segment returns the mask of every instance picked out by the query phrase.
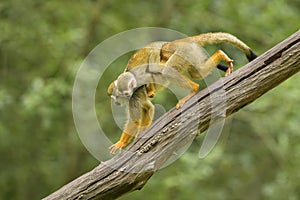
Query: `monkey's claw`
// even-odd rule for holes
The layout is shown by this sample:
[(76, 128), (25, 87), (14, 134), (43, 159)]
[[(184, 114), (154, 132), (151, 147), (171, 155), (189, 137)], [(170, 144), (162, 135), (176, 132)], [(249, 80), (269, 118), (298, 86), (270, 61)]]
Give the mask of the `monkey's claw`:
[(232, 73), (233, 71), (233, 59), (232, 61), (231, 59), (227, 61), (228, 66), (228, 70), (227, 68), (225, 75), (226, 76)]
[(187, 101), (193, 96), (197, 93), (195, 92), (193, 92), (189, 94), (182, 99), (178, 101), (178, 103), (176, 105), (176, 109), (178, 109), (182, 107), (185, 103)]
[(117, 151), (122, 152), (122, 148), (126, 145), (124, 143), (119, 141), (119, 142), (116, 143), (109, 147), (110, 151), (110, 153), (114, 155)]
[(186, 101), (181, 100), (180, 99), (176, 105), (176, 109), (178, 109), (182, 107), (185, 102)]

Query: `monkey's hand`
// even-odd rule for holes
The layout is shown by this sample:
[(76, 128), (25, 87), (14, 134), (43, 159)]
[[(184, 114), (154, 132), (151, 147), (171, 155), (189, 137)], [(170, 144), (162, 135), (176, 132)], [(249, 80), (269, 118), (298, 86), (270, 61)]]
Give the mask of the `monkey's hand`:
[(147, 94), (147, 95), (149, 98), (153, 98), (155, 96), (155, 92), (153, 91), (149, 91)]
[[(123, 147), (125, 147), (130, 141), (132, 137), (132, 136), (128, 134), (125, 132), (123, 132), (121, 136), (121, 137), (118, 142), (109, 147), (110, 151), (111, 154), (115, 154), (119, 149), (119, 152), (121, 152)], [(125, 128), (126, 130), (129, 128)]]
[(147, 87), (146, 85), (147, 96), (150, 98), (153, 98), (154, 97), (156, 92), (155, 85), (154, 83), (150, 83)]
[(120, 141), (118, 141), (118, 142), (109, 147), (110, 151), (111, 154), (115, 154), (117, 151), (121, 152), (123, 147), (127, 146), (126, 145), (124, 142)]

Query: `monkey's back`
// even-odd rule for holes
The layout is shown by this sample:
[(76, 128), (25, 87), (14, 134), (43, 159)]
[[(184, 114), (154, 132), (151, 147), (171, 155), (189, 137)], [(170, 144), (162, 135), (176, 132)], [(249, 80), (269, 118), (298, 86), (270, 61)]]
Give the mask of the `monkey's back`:
[(147, 65), (150, 63), (159, 63), (161, 59), (160, 57), (162, 45), (166, 43), (167, 42), (161, 41), (157, 41), (159, 42), (155, 42), (151, 43), (144, 47), (138, 50), (129, 60), (125, 69), (125, 71), (129, 71), (136, 67), (142, 66), (143, 65)]

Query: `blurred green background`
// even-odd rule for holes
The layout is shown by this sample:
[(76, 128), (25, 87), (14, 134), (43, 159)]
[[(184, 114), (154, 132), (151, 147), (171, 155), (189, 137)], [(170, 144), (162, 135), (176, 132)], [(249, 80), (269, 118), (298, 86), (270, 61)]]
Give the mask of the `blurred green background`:
[[(299, 29), (300, 25), (300, 0), (294, 0), (250, 0), (239, 1), (231, 0), (207, 0), (199, 1), (193, 0), (175, 1), (167, 0), (139, 1), (135, 0), (121, 1), (113, 0), (101, 1), (83, 0), (75, 1), (1, 0), (0, 5), (0, 156), (0, 199), (39, 199), (53, 192), (65, 184), (97, 166), (99, 162), (89, 154), (78, 137), (73, 120), (71, 103), (72, 89), (76, 73), (82, 61), (93, 48), (102, 41), (117, 33), (137, 27), (163, 27), (173, 29), (188, 35), (196, 35), (200, 33), (215, 31), (230, 32), (246, 42), (256, 53), (261, 54)], [(125, 195), (122, 200), (149, 199), (163, 200), (170, 199), (204, 199), (208, 200), (231, 199), (270, 199), (275, 200), (288, 199), (293, 200), (300, 199), (300, 91), (299, 87), (300, 75), (297, 74), (250, 105), (244, 108), (229, 119), (221, 141), (210, 155), (202, 160), (198, 159), (198, 151), (204, 136), (199, 136), (185, 154), (173, 164), (157, 172), (142, 190)], [(119, 67), (107, 71), (105, 77), (100, 82), (95, 103), (99, 120), (107, 131), (111, 132), (111, 140), (116, 142), (121, 132), (112, 120), (110, 108), (110, 101), (105, 92), (108, 85), (124, 68), (130, 55), (125, 55), (114, 62)], [(235, 48), (230, 48), (225, 52), (234, 59), (236, 68), (246, 63), (245, 59), (240, 56)], [(165, 102), (168, 109), (174, 106), (177, 100), (169, 101), (170, 94), (160, 96), (160, 101)], [(224, 46), (219, 45), (209, 50), (212, 52)]]

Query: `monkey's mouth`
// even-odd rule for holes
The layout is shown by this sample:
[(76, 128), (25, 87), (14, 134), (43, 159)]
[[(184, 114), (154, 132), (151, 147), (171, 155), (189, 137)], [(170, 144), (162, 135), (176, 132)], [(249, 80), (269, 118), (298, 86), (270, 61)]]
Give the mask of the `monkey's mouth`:
[(119, 102), (113, 102), (116, 104), (114, 105), (121, 106), (121, 103)]
[(118, 97), (114, 97), (116, 98), (112, 98), (112, 100), (114, 104), (114, 105), (119, 106), (123, 106), (128, 104), (130, 99), (131, 98)]

